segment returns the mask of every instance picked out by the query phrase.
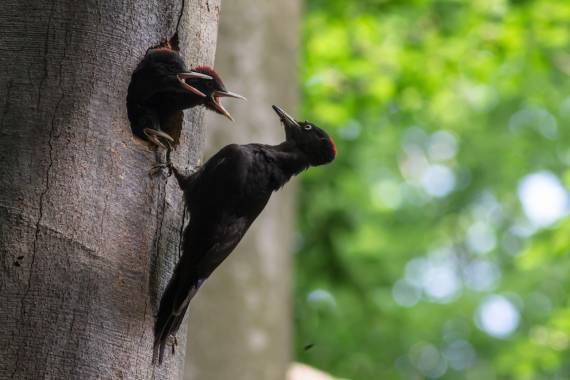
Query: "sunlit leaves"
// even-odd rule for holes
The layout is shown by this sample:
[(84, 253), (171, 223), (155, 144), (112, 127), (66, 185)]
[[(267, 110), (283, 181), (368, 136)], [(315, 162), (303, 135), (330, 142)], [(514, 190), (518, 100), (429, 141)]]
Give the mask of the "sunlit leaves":
[[(341, 1), (307, 0), (303, 31), (302, 80), (304, 116), (331, 132), (340, 151), (334, 164), (310, 171), (303, 177), (300, 202), (300, 243), (296, 258), (296, 345), (298, 358), (348, 379), (468, 379), (543, 380), (570, 378), (570, 296), (570, 219), (567, 215), (570, 174), (570, 2), (542, 0), (391, 0)], [(523, 188), (524, 180), (547, 172), (550, 183)], [(303, 349), (309, 339), (315, 345), (309, 350)]]

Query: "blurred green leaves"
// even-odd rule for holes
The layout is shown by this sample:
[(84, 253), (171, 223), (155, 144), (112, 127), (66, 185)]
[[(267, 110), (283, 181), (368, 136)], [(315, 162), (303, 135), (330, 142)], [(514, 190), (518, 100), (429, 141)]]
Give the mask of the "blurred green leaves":
[[(525, 198), (521, 194), (521, 181), (534, 172), (560, 179), (567, 202), (570, 170), (570, 1), (424, 0), (365, 0), (356, 2), (307, 0), (303, 34), (303, 116), (329, 131), (338, 146), (338, 159), (331, 165), (309, 171), (302, 178), (299, 245), (296, 257), (295, 303), (296, 349), (298, 359), (348, 379), (570, 379), (570, 276), (570, 219), (555, 215), (545, 223), (533, 221), (528, 209), (560, 207), (547, 193), (535, 192)], [(519, 317), (512, 332), (501, 338), (493, 337), (480, 323), (481, 312), (495, 328), (506, 328), (505, 304)], [(503, 300), (492, 307), (485, 310), (485, 299)]]

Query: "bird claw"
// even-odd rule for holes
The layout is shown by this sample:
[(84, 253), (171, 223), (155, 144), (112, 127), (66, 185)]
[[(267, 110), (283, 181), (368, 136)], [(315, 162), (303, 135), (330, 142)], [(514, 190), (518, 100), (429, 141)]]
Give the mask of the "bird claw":
[[(174, 140), (171, 136), (166, 133), (162, 131), (149, 128), (145, 128), (143, 131), (148, 140), (154, 144), (164, 149), (172, 150), (172, 144)], [(164, 145), (158, 138), (163, 138), (168, 146)]]
[(156, 175), (157, 173), (162, 171), (162, 169), (168, 169), (168, 172), (167, 177), (170, 177), (172, 174), (172, 163), (168, 162), (170, 163), (162, 163), (154, 165), (153, 165), (149, 171), (149, 175), (152, 176)]
[(195, 165), (193, 165), (189, 166), (190, 175), (196, 172), (200, 169), (202, 162), (202, 161), (200, 158)]
[(169, 338), (169, 342), (171, 345), (172, 355), (175, 355), (176, 347), (178, 344), (177, 337), (173, 335), (170, 335)]
[(160, 141), (156, 136), (149, 136), (147, 135), (148, 140), (151, 142), (155, 145), (160, 147), (164, 149), (167, 149), (167, 147), (161, 142)]

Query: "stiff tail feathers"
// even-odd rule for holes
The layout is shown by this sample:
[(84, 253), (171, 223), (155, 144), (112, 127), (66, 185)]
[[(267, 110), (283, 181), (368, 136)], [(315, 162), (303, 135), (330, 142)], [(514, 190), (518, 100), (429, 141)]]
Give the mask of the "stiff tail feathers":
[(192, 282), (188, 292), (184, 297), (179, 297), (183, 294), (177, 294), (177, 291), (182, 293), (183, 289), (178, 288), (175, 284), (175, 278), (173, 278), (167, 287), (162, 297), (158, 313), (155, 324), (155, 336), (153, 348), (153, 363), (161, 365), (164, 357), (164, 351), (171, 338), (176, 341), (175, 336), (185, 316), (190, 300), (194, 297), (203, 281)]

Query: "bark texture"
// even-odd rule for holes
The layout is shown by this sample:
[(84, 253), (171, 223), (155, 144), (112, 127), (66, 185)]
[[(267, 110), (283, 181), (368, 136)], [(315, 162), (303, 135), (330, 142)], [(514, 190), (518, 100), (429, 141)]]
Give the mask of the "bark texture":
[[(173, 181), (160, 176), (151, 178), (147, 173), (159, 154), (132, 136), (126, 113), (126, 93), (131, 74), (147, 49), (172, 36), (178, 28), (181, 52), (189, 65), (213, 63), (220, 0), (184, 0), (170, 0), (118, 1), (112, 0), (78, 1), (3, 0), (0, 6), (0, 212), (0, 379), (170, 379), (182, 377), (184, 338), (180, 343), (177, 355), (156, 369), (151, 365), (154, 316), (160, 296), (178, 257), (183, 211), (180, 192)], [(180, 165), (192, 164), (200, 154), (203, 140), (202, 110), (186, 112), (180, 145), (172, 158)]]
[[(275, 194), (238, 247), (205, 284), (191, 304), (189, 311), (189, 346), (187, 351), (186, 380), (284, 380), (290, 359), (291, 343), (291, 313), (290, 290), (292, 229), (294, 216), (295, 179)], [(271, 104), (278, 104), (294, 114), (298, 98), (297, 72), (300, 0), (278, 1), (231, 0), (223, 2), (216, 57), (216, 67), (229, 89), (245, 95), (248, 99), (247, 104), (235, 101), (225, 101), (236, 121), (233, 126), (217, 115), (207, 115), (208, 133), (207, 158), (228, 143), (263, 142), (273, 144), (283, 141), (284, 133), (279, 121), (271, 108)]]

